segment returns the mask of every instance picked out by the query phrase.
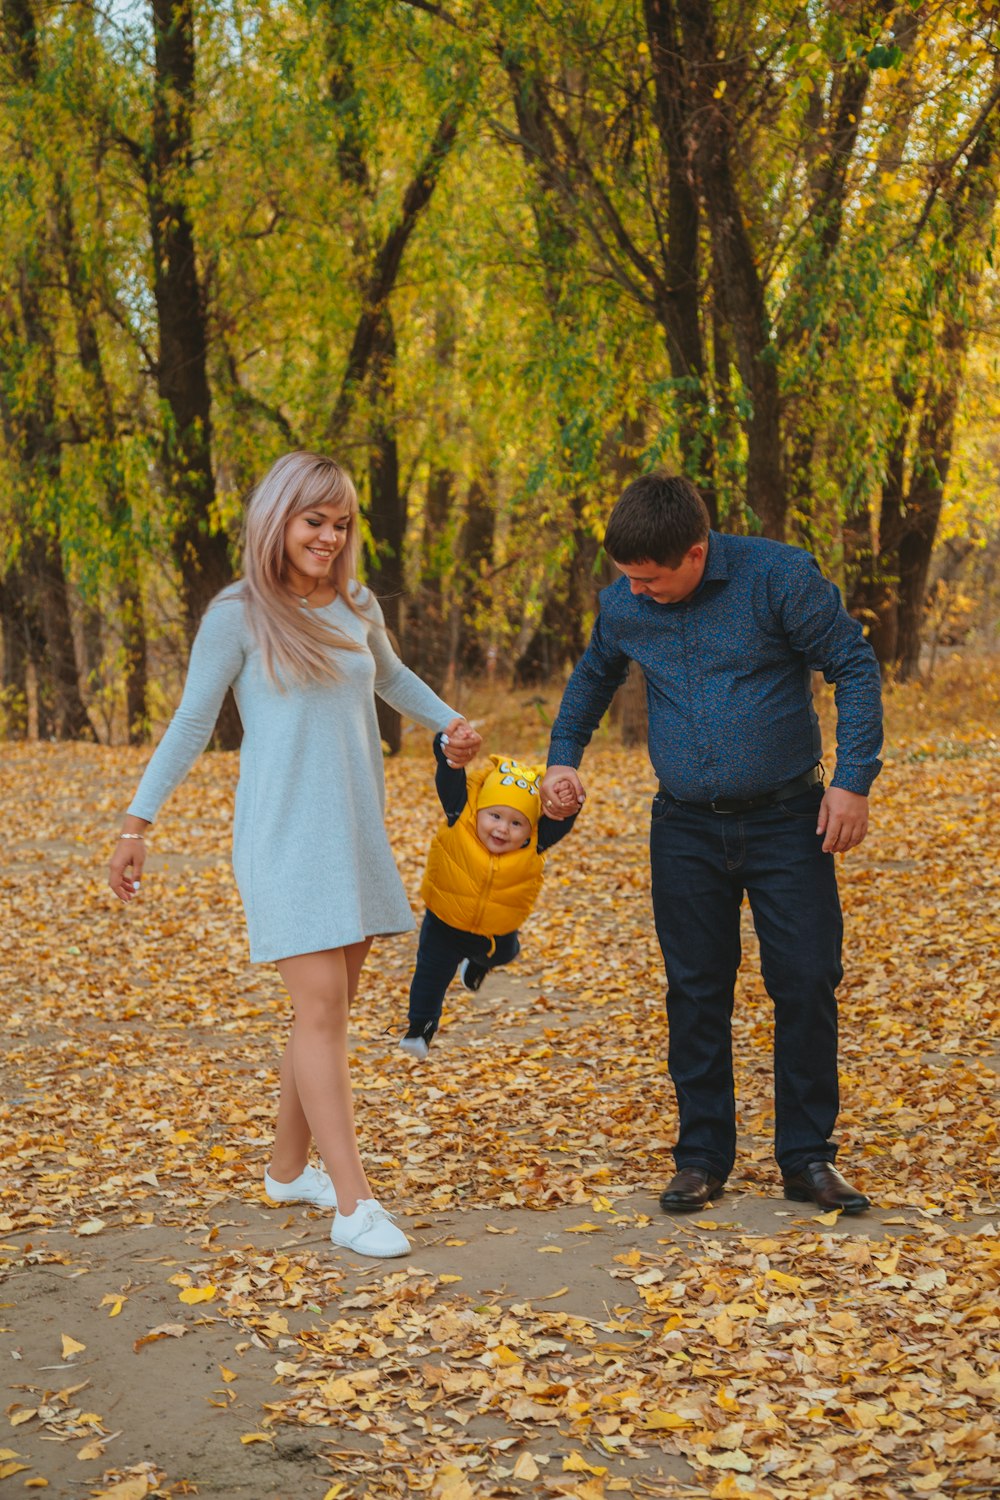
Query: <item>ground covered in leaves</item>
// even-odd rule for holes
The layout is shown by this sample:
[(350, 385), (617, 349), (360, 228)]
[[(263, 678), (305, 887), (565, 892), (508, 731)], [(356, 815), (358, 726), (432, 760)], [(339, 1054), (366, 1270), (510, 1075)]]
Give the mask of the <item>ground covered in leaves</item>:
[[(749, 926), (735, 1024), (742, 1141), (729, 1191), (696, 1221), (663, 1217), (655, 1197), (672, 1170), (673, 1100), (666, 1071), (661, 964), (650, 927), (645, 839), (651, 779), (645, 754), (620, 750), (605, 730), (584, 762), (591, 797), (574, 835), (552, 855), (543, 901), (525, 929), (523, 958), (471, 998), (458, 991), (427, 1066), (397, 1052), (414, 939), (379, 943), (357, 1009), (353, 1058), (363, 1148), (380, 1196), (399, 1210), (415, 1253), (380, 1265), (333, 1251), (320, 1214), (267, 1208), (261, 1191), (287, 1006), (275, 975), (250, 965), (227, 850), (235, 756), (205, 756), (161, 817), (142, 897), (126, 911), (104, 886), (104, 861), (147, 752), (79, 746), (4, 745), (0, 751), (0, 982), (7, 1047), (2, 1076), (0, 1215), (5, 1396), (0, 1432), (2, 1490), (127, 1499), (194, 1494), (269, 1500), (486, 1496), (927, 1497), (1000, 1494), (996, 1041), (1000, 964), (1000, 665), (948, 663), (933, 686), (890, 694), (888, 746), (868, 842), (840, 863), (848, 935), (842, 1001), (842, 1162), (877, 1203), (870, 1215), (846, 1221), (782, 1201), (771, 1155), (770, 1021)], [(387, 769), (390, 833), (414, 904), (435, 809), (430, 758), (419, 731)], [(544, 749), (543, 709), (511, 699), (522, 723), (482, 720), (488, 749), (527, 754)]]

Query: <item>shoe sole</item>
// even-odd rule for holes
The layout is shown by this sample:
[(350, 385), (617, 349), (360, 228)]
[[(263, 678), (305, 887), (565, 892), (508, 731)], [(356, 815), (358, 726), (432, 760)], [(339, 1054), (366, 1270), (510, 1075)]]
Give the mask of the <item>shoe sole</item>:
[(334, 1248), (343, 1249), (367, 1258), (378, 1259), (400, 1258), (411, 1253), (413, 1248), (408, 1244), (405, 1248), (381, 1252), (361, 1249), (352, 1243), (343, 1242), (336, 1240), (331, 1237), (331, 1243)]
[(272, 1207), (307, 1206), (322, 1211), (332, 1212), (336, 1210), (336, 1203), (303, 1198), (274, 1198), (265, 1191), (265, 1206)]
[(827, 1212), (838, 1211), (850, 1215), (861, 1213), (872, 1207), (870, 1200), (865, 1199), (860, 1202), (848, 1204), (841, 1203), (833, 1205), (829, 1208), (825, 1208), (814, 1196), (802, 1190), (785, 1187), (783, 1193), (785, 1200), (804, 1203), (811, 1203)]
[(723, 1195), (721, 1191), (704, 1200), (696, 1203), (677, 1203), (660, 1201), (660, 1208), (665, 1212), (693, 1212), (702, 1210), (713, 1204)]

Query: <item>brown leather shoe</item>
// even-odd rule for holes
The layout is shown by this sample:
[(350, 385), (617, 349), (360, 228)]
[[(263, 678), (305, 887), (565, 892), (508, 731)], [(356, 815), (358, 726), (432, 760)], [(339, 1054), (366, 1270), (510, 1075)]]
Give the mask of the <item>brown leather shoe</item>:
[(802, 1202), (812, 1201), (825, 1210), (839, 1210), (846, 1214), (855, 1214), (863, 1212), (871, 1206), (868, 1198), (849, 1184), (830, 1162), (821, 1160), (808, 1164), (800, 1173), (784, 1177), (783, 1182), (785, 1199)]
[(724, 1191), (724, 1180), (713, 1176), (705, 1169), (697, 1167), (681, 1169), (674, 1177), (660, 1196), (660, 1207), (666, 1212), (686, 1212), (700, 1209)]

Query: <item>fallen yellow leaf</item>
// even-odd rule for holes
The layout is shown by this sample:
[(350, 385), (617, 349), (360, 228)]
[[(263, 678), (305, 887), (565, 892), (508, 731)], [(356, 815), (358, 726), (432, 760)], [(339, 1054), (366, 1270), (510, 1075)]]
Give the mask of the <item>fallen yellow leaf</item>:
[(192, 1305), (212, 1301), (217, 1294), (217, 1289), (213, 1284), (203, 1287), (189, 1287), (179, 1293), (179, 1300), (188, 1305)]
[(655, 1409), (646, 1413), (643, 1424), (647, 1428), (653, 1430), (669, 1430), (693, 1426), (692, 1421), (673, 1412), (661, 1409)]
[(492, 1351), (498, 1365), (507, 1366), (522, 1363), (521, 1357), (518, 1355), (506, 1345), (500, 1344)]
[(113, 1485), (109, 1488), (95, 1493), (92, 1500), (144, 1500), (154, 1486), (152, 1481), (143, 1475), (129, 1477)]
[(61, 1336), (62, 1344), (62, 1358), (65, 1362), (70, 1356), (85, 1350), (86, 1345), (76, 1340), (68, 1335), (64, 1334)]
[(765, 1280), (772, 1282), (782, 1289), (793, 1291), (799, 1291), (803, 1289), (804, 1283), (801, 1278), (777, 1270), (769, 1269), (765, 1272)]
[(133, 1345), (133, 1349), (136, 1353), (145, 1345), (166, 1337), (182, 1337), (188, 1332), (184, 1324), (165, 1324), (158, 1326), (145, 1335), (136, 1340)]
[(596, 1466), (589, 1464), (581, 1454), (574, 1450), (571, 1454), (564, 1458), (562, 1465), (563, 1472), (572, 1472), (587, 1473), (597, 1476), (605, 1476), (609, 1469), (605, 1466)]

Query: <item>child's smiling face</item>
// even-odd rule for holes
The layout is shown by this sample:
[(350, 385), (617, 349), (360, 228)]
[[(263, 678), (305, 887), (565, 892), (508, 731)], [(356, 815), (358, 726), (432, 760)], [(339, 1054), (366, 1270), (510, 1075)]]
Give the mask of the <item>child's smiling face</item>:
[(499, 855), (515, 851), (523, 847), (531, 834), (531, 824), (526, 816), (514, 808), (502, 804), (478, 810), (476, 817), (476, 832), (481, 843), (493, 854)]

